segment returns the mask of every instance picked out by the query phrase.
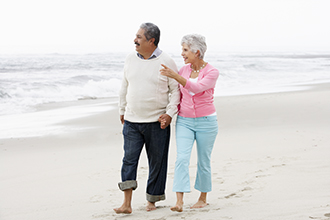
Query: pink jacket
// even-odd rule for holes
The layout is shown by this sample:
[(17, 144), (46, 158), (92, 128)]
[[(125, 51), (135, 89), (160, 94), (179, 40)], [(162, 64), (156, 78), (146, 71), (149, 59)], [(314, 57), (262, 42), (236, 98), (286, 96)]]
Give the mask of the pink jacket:
[[(180, 69), (179, 74), (188, 80), (184, 88), (180, 83), (181, 98), (178, 115), (185, 117), (194, 118), (206, 116), (210, 115), (216, 112), (215, 105), (214, 107), (213, 101), (214, 89), (219, 75), (219, 71), (211, 65), (207, 64), (200, 72), (198, 78), (198, 82), (194, 83), (189, 80), (192, 69), (190, 64), (187, 64)], [(196, 94), (192, 96), (189, 91)]]

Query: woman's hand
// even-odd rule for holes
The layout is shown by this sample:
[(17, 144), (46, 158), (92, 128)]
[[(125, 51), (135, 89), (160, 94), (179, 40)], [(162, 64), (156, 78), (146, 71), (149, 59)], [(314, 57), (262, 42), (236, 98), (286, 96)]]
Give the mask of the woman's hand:
[(160, 74), (164, 76), (168, 76), (167, 77), (175, 79), (177, 82), (184, 86), (186, 85), (187, 80), (171, 69), (166, 66), (167, 65), (161, 64), (164, 68), (160, 70)]
[(178, 74), (168, 67), (166, 65), (162, 64), (160, 65), (163, 66), (163, 69), (160, 70), (160, 74), (164, 76), (170, 77), (171, 78), (175, 78)]

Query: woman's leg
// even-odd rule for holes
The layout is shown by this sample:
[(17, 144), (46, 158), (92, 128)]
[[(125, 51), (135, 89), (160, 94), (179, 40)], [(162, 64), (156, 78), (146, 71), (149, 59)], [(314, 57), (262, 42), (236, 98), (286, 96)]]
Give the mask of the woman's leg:
[(173, 191), (176, 192), (177, 200), (176, 205), (170, 208), (173, 211), (182, 212), (183, 208), (183, 198), (184, 192), (190, 192), (190, 187), (189, 168), (190, 158), (191, 152), (195, 138), (195, 133), (192, 129), (191, 125), (194, 119), (189, 119), (178, 116), (176, 126), (176, 132), (177, 152), (177, 156), (175, 166), (174, 178), (173, 187)]
[(210, 192), (212, 189), (211, 166), (211, 155), (214, 144), (218, 131), (218, 125), (216, 116), (210, 116), (201, 118), (196, 129), (197, 154), (198, 158), (197, 167), (197, 172), (195, 184), (195, 189), (199, 190), (201, 193), (197, 203), (191, 208), (201, 208), (206, 206), (207, 204), (206, 200), (207, 192)]
[(178, 116), (176, 126), (176, 136), (177, 152), (177, 156), (175, 166), (173, 189), (174, 192), (190, 192), (190, 185), (189, 168), (191, 152), (195, 138), (195, 132), (190, 128), (192, 123), (192, 119), (182, 117)]
[(207, 200), (206, 202), (207, 193), (205, 192), (201, 192), (200, 196), (197, 202), (198, 203), (196, 203), (192, 206), (190, 207), (193, 208), (202, 208), (208, 205)]
[(177, 199), (176, 205), (170, 208), (173, 211), (182, 212), (183, 210), (183, 206), (184, 202), (183, 201), (183, 197), (184, 193), (180, 192), (178, 192), (176, 193)]

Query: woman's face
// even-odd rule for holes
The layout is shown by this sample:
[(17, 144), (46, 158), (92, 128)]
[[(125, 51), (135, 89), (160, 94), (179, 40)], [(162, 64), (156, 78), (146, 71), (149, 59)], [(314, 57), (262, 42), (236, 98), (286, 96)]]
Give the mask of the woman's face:
[(187, 44), (183, 43), (182, 46), (182, 51), (181, 56), (183, 57), (185, 64), (192, 63), (197, 59), (196, 53), (194, 53), (192, 52)]

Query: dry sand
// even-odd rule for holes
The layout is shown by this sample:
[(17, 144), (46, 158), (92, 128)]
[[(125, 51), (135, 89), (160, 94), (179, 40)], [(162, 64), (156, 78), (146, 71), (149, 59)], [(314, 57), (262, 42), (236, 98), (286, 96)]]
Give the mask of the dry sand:
[[(16, 117), (0, 116), (0, 219), (5, 220), (40, 220), (141, 219), (192, 219), (277, 220), (330, 219), (330, 84), (319, 84), (306, 91), (226, 97), (216, 97), (215, 102), (217, 108), (219, 127), (219, 133), (212, 156), (213, 191), (208, 195), (209, 205), (202, 209), (188, 209), (196, 202), (199, 193), (192, 188), (192, 192), (185, 195), (184, 211), (181, 213), (171, 212), (169, 208), (175, 204), (175, 193), (171, 191), (172, 186), (175, 157), (175, 138), (172, 134), (169, 160), (169, 169), (166, 193), (167, 199), (156, 204), (159, 209), (146, 213), (145, 189), (148, 171), (145, 153), (141, 155), (138, 173), (138, 188), (133, 194), (133, 213), (129, 215), (118, 215), (114, 213), (113, 208), (119, 207), (123, 200), (123, 194), (116, 185), (120, 180), (121, 161), (123, 156), (121, 126), (116, 105), (107, 100), (93, 100), (47, 105), (32, 116), (35, 117), (51, 110), (60, 114), (74, 113), (77, 109), (86, 109), (97, 104), (98, 110), (83, 115), (65, 119), (47, 128), (47, 133), (41, 132), (45, 125), (41, 125), (40, 130), (29, 137), (19, 136), (23, 129), (29, 129), (30, 125), (14, 129), (20, 118), (31, 116), (27, 113)], [(194, 148), (191, 160), (191, 181), (193, 186), (196, 168), (196, 156)], [(12, 137), (8, 137), (7, 125), (9, 119), (15, 124), (11, 126)], [(30, 120), (29, 124), (35, 127), (36, 120)], [(6, 132), (7, 136), (2, 139), (1, 132)], [(172, 124), (172, 133), (176, 127)]]

